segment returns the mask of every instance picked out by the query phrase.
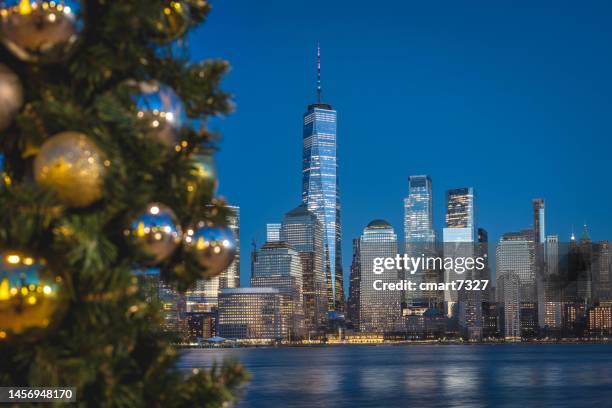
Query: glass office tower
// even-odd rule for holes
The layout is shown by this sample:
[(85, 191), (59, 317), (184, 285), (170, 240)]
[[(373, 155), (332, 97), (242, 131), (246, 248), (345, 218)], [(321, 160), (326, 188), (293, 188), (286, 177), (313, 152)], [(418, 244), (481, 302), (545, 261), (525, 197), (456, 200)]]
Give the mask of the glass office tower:
[(308, 334), (320, 331), (327, 325), (327, 299), (326, 280), (323, 265), (323, 234), (321, 225), (316, 216), (303, 204), (286, 213), (279, 234), (280, 240), (287, 243), (298, 252), (302, 267), (304, 315)]
[[(476, 254), (477, 244), (475, 212), (475, 196), (474, 189), (470, 187), (447, 190), (446, 198), (446, 224), (443, 230), (444, 256), (456, 259), (461, 258), (473, 258)], [(462, 336), (472, 339), (479, 339), (482, 335), (482, 291), (463, 291), (445, 290), (444, 295), (447, 317), (457, 316), (459, 328)], [(445, 282), (451, 282), (462, 279), (474, 279), (479, 277), (472, 271), (459, 272), (452, 269), (444, 269)]]
[(374, 273), (374, 258), (394, 258), (397, 253), (397, 237), (392, 226), (385, 220), (374, 220), (368, 224), (360, 238), (359, 250), (360, 264), (359, 330), (363, 332), (378, 333), (398, 332), (403, 330), (401, 305), (402, 299), (401, 291), (395, 290), (377, 290), (376, 286), (380, 289), (380, 283), (375, 285), (375, 281), (388, 282), (398, 282), (399, 273), (396, 269), (386, 270), (380, 274)]
[(328, 307), (330, 311), (342, 311), (344, 306), (343, 279), (341, 249), (341, 233), (337, 154), (337, 113), (329, 104), (321, 103), (320, 80), (319, 74), (318, 91), (318, 102), (310, 105), (303, 117), (302, 201), (317, 217), (322, 224), (324, 239), (324, 262), (328, 284)]
[[(444, 257), (470, 257), (474, 255), (474, 250), (473, 246), (476, 236), (474, 198), (474, 189), (470, 187), (447, 190), (446, 196), (446, 211), (445, 228), (443, 228)], [(451, 314), (451, 309), (457, 301), (457, 291), (446, 290), (444, 293), (444, 300), (447, 305), (447, 315)], [(450, 282), (459, 279), (468, 279), (468, 277), (455, 273), (453, 270), (445, 270), (445, 282)]]
[[(424, 254), (433, 255), (435, 243), (435, 233), (433, 227), (432, 182), (430, 177), (426, 175), (409, 176), (409, 192), (408, 197), (404, 199), (404, 252), (409, 256), (414, 257), (418, 257)], [(426, 279), (433, 277), (437, 272), (424, 269), (413, 275), (409, 276), (404, 276), (404, 278), (410, 278), (417, 286)], [(416, 302), (424, 302), (426, 297), (424, 293), (420, 290), (414, 291), (407, 291), (403, 299), (409, 304), (413, 304)]]
[(236, 254), (231, 264), (221, 273), (219, 285), (220, 289), (231, 288), (235, 288), (240, 286), (240, 207), (228, 205), (227, 207), (231, 210), (231, 214), (228, 215), (227, 220), (229, 229), (233, 232), (236, 240)]
[(435, 243), (435, 233), (433, 228), (432, 199), (432, 185), (431, 178), (426, 175), (418, 175), (409, 177), (409, 193), (408, 197), (404, 199), (404, 238), (407, 252), (411, 243)]
[(258, 252), (254, 267), (254, 271), (251, 281), (251, 287), (264, 287), (278, 289), (281, 300), (280, 306), (281, 312), (281, 328), (282, 336), (287, 339), (301, 338), (304, 334), (303, 276), (302, 266), (299, 253), (286, 242), (279, 241), (265, 243)]

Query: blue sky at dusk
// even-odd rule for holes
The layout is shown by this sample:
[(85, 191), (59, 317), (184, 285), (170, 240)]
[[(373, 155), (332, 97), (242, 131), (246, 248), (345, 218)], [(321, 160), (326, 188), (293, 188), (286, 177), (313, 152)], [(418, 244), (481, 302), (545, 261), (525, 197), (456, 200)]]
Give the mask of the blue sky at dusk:
[(210, 125), (225, 136), (217, 160), (220, 176), (220, 194), (241, 207), (242, 285), (248, 285), (250, 242), (254, 237), (260, 245), (265, 239), (265, 223), (280, 222), (284, 213), (300, 203), (301, 187), (302, 113), (316, 98), (316, 43), (320, 41), (322, 49), (323, 100), (338, 110), (339, 175), (342, 212), (344, 270), (348, 275), (352, 241), (373, 218), (390, 220), (401, 240), (403, 208), (409, 174), (429, 174), (433, 181), (436, 231), (443, 227), (445, 190), (470, 185), (477, 189), (478, 225), (488, 230), (490, 241), (496, 241), (502, 233), (531, 226), (531, 198), (544, 197), (547, 203), (547, 231), (567, 240), (573, 225), (578, 234), (586, 221), (594, 239), (612, 239), (612, 162), (612, 3), (559, 1), (542, 2), (476, 1), (279, 1), (217, 0), (207, 23), (189, 38), (192, 58), (226, 58), (233, 67), (223, 86), (235, 95), (236, 112)]

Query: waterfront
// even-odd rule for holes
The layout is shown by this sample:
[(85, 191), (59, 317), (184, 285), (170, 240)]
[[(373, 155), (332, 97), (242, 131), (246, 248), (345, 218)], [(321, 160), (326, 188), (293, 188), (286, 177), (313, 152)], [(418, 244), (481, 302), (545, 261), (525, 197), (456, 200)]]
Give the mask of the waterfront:
[(213, 349), (192, 349), (183, 351), (180, 367), (186, 369), (207, 367), (226, 358), (236, 358), (245, 365), (253, 377), (244, 390), (239, 407), (393, 407), (397, 406), (440, 407), (567, 407), (608, 406), (612, 398), (612, 344), (514, 344), (496, 345), (398, 345)]

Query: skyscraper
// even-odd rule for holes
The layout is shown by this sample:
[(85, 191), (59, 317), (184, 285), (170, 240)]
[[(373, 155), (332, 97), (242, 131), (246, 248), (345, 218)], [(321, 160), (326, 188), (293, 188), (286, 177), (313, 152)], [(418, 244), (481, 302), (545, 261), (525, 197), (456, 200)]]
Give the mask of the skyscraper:
[[(446, 194), (446, 221), (443, 229), (444, 257), (470, 257), (474, 256), (474, 244), (476, 236), (475, 221), (475, 196), (473, 188), (469, 187), (448, 190)], [(446, 312), (449, 317), (452, 313), (452, 310), (458, 300), (458, 293), (447, 289), (444, 293), (444, 298), (447, 308)], [(459, 279), (471, 279), (469, 277), (455, 273), (455, 271), (447, 269), (444, 273), (444, 278), (445, 282), (449, 282)]]
[(508, 340), (520, 340), (521, 336), (520, 319), (520, 287), (521, 285), (519, 276), (515, 273), (511, 271), (505, 271), (498, 274), (497, 283), (497, 300), (499, 307), (500, 327), (504, 337)]
[[(448, 190), (446, 194), (446, 229), (451, 229), (454, 231), (448, 231), (447, 236), (452, 240), (448, 242), (474, 242), (475, 216), (475, 207), (474, 205), (475, 195), (473, 187), (467, 187)], [(464, 240), (458, 241), (457, 238), (461, 238)]]
[(237, 206), (230, 206), (226, 206), (231, 210), (231, 214), (228, 215), (227, 220), (228, 226), (235, 236), (236, 242), (236, 254), (232, 263), (219, 275), (219, 283), (220, 289), (233, 288), (239, 287), (240, 281), (240, 208)]
[(519, 309), (519, 320), (520, 331), (522, 336), (535, 336), (538, 325), (539, 319), (545, 315), (544, 308), (542, 313), (538, 313), (537, 301), (536, 258), (536, 248), (533, 239), (533, 230), (525, 230), (520, 232), (507, 233), (502, 236), (496, 248), (496, 269), (498, 276), (503, 276), (506, 274), (511, 274), (519, 279), (519, 291), (518, 295)]
[[(443, 230), (444, 252), (444, 257), (456, 258), (471, 258), (476, 256), (477, 243), (475, 213), (475, 196), (474, 189), (470, 187), (447, 190), (446, 198), (446, 224)], [(446, 307), (446, 314), (450, 317), (457, 316), (460, 331), (463, 336), (472, 339), (479, 339), (482, 335), (482, 297), (480, 291), (462, 291), (444, 290), (444, 300)], [(462, 279), (478, 279), (479, 277), (473, 276), (477, 271), (467, 271), (459, 273), (452, 269), (445, 269), (444, 274), (445, 282), (450, 282)]]
[[(418, 257), (424, 254), (432, 254), (435, 248), (435, 233), (433, 228), (432, 191), (432, 185), (431, 178), (426, 175), (409, 176), (409, 192), (408, 197), (404, 199), (404, 251), (409, 256)], [(404, 300), (409, 304), (413, 304), (426, 301), (426, 296), (419, 288), (418, 290), (405, 292)], [(424, 269), (421, 271), (411, 276), (411, 280), (420, 288), (419, 284), (436, 272)]]
[(408, 197), (404, 199), (404, 241), (408, 252), (410, 244), (414, 244), (435, 243), (435, 233), (433, 227), (432, 183), (430, 177), (426, 175), (409, 176), (409, 192)]
[(289, 339), (301, 338), (304, 334), (304, 318), (302, 265), (298, 252), (287, 243), (282, 241), (265, 243), (258, 252), (254, 267), (254, 271), (251, 281), (251, 287), (261, 287), (278, 289), (281, 299), (281, 328), (282, 336)]
[(608, 302), (612, 301), (611, 285), (612, 259), (612, 248), (609, 241), (601, 241), (593, 245), (593, 270), (594, 290), (597, 302)]
[(358, 330), (360, 325), (359, 321), (360, 295), (361, 266), (360, 253), (360, 239), (358, 238), (353, 239), (353, 251), (349, 282), (349, 295), (347, 305), (347, 317), (352, 323), (354, 328)]
[(544, 323), (546, 311), (545, 308), (545, 294), (546, 242), (545, 219), (545, 203), (543, 198), (537, 198), (532, 200), (533, 218), (533, 227), (532, 234), (535, 248), (536, 262), (535, 268), (536, 272), (536, 293), (538, 309), (538, 320), (541, 328), (544, 328)]
[(397, 251), (397, 237), (391, 225), (383, 220), (374, 220), (367, 225), (360, 239), (360, 267), (361, 277), (360, 281), (359, 324), (360, 331), (369, 332), (393, 332), (402, 330), (401, 315), (401, 291), (393, 290), (376, 290), (374, 286), (376, 280), (381, 280), (385, 282), (397, 282), (399, 274), (397, 270), (386, 270), (381, 274), (374, 274), (374, 258), (396, 257)]
[(340, 205), (339, 194), (337, 154), (337, 112), (328, 104), (321, 102), (320, 51), (319, 47), (317, 59), (317, 102), (308, 106), (307, 111), (303, 117), (302, 201), (317, 217), (323, 226), (324, 244), (324, 260), (329, 288), (328, 292), (329, 310), (343, 310), (344, 302), (341, 245)]
[(520, 232), (512, 232), (503, 234), (496, 248), (496, 270), (498, 275), (508, 272), (513, 272), (519, 277), (521, 284), (521, 302), (536, 302), (535, 290), (536, 280), (535, 246), (529, 230), (525, 230)]
[(545, 244), (546, 260), (546, 269), (545, 267), (546, 276), (554, 276), (558, 274), (559, 268), (559, 239), (558, 235), (547, 235)]
[(298, 252), (301, 261), (303, 282), (303, 299), (306, 330), (310, 333), (319, 331), (326, 325), (327, 317), (327, 303), (326, 280), (323, 265), (323, 234), (321, 225), (316, 216), (303, 204), (285, 214), (279, 233), (279, 240), (287, 243)]
[(540, 316), (540, 325), (547, 330), (555, 330), (560, 329), (562, 321), (562, 313), (561, 290), (559, 283), (559, 239), (558, 235), (547, 235), (545, 245), (545, 263), (543, 283), (543, 316)]
[(537, 198), (532, 201), (533, 207), (533, 220), (534, 239), (537, 244), (544, 244), (546, 240), (545, 225), (545, 203), (543, 198)]

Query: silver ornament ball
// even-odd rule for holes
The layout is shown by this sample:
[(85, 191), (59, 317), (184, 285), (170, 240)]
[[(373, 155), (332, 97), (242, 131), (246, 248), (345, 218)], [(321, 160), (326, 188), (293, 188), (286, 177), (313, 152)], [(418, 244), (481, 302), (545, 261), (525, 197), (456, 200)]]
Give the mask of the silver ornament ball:
[(200, 267), (204, 268), (203, 275), (204, 278), (210, 278), (218, 275), (229, 266), (234, 259), (237, 252), (237, 244), (236, 239), (232, 231), (227, 227), (223, 227), (209, 226), (202, 222), (196, 228), (189, 228), (186, 232), (184, 239), (184, 250), (194, 258)]
[(141, 82), (137, 83), (130, 80), (128, 84), (133, 90), (132, 97), (137, 113), (137, 117), (148, 125), (151, 134), (155, 140), (171, 148), (175, 148), (178, 144), (180, 131), (186, 120), (186, 116), (183, 104), (181, 100), (172, 88), (164, 84), (154, 81)]
[(17, 57), (25, 61), (48, 63), (60, 62), (67, 57), (80, 37), (84, 27), (83, 7), (80, 0), (57, 0), (53, 1), (33, 0), (6, 0), (1, 2), (0, 15), (0, 37), (7, 48)]
[(4, 130), (10, 126), (23, 104), (23, 88), (19, 77), (9, 68), (5, 64), (0, 64), (0, 131)]
[(130, 228), (124, 232), (150, 259), (146, 264), (149, 265), (156, 265), (168, 258), (180, 243), (182, 238), (182, 231), (175, 214), (170, 208), (163, 204), (159, 203), (152, 203), (147, 206), (145, 211), (132, 222)]

